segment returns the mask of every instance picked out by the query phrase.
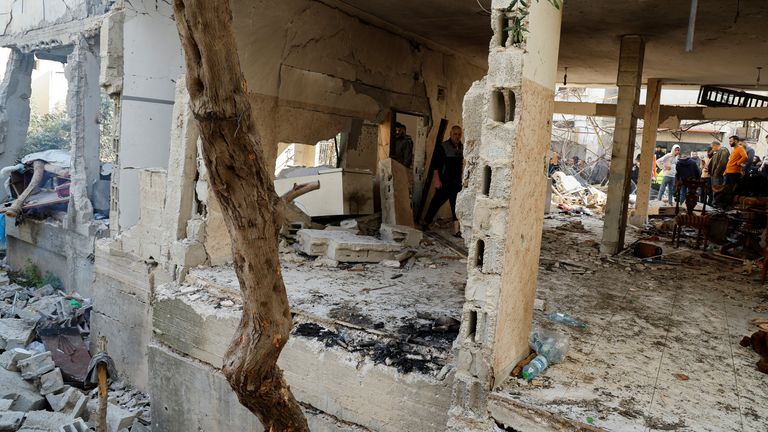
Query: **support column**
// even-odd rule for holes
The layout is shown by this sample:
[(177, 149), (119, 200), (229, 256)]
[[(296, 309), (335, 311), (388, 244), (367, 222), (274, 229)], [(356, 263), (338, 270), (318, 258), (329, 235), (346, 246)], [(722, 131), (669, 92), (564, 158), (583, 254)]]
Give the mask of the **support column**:
[(454, 384), (450, 430), (489, 430), (494, 427), (487, 410), (487, 398), (493, 387), (507, 378), (515, 364), (529, 353), (528, 338), (532, 321), (547, 187), (546, 164), (550, 144), (561, 18), (561, 12), (548, 2), (530, 2), (526, 38), (522, 44), (513, 44), (507, 30), (512, 14), (522, 13), (519, 8), (507, 13), (508, 0), (494, 0), (492, 19), (494, 34), (490, 49), (488, 76), (473, 85), (464, 100), (465, 156), (464, 190), (460, 196), (458, 209), (469, 249), (468, 274), (461, 331), (458, 337), (460, 348)]
[(637, 118), (634, 113), (639, 101), (645, 45), (643, 38), (638, 35), (627, 35), (622, 37), (617, 82), (619, 88), (616, 115), (606, 208), (601, 249), (602, 254), (616, 254), (624, 248), (624, 240), (627, 218), (631, 180), (630, 176), (635, 142)]
[(647, 219), (651, 185), (651, 173), (655, 172), (654, 163), (654, 154), (657, 136), (657, 132), (659, 121), (660, 99), (661, 91), (662, 87), (660, 79), (652, 78), (654, 79), (648, 79), (645, 105), (644, 120), (640, 165), (638, 179), (635, 209), (630, 219), (631, 225), (641, 226), (645, 223)]
[(93, 217), (93, 210), (90, 199), (93, 183), (98, 177), (100, 169), (99, 151), (100, 147), (100, 131), (99, 124), (100, 102), (99, 65), (98, 49), (94, 40), (90, 41), (81, 36), (74, 43), (73, 52), (68, 56), (65, 72), (68, 82), (67, 111), (71, 121), (71, 145), (70, 152), (72, 160), (71, 180), (72, 178), (71, 198), (68, 210), (69, 229), (86, 236), (89, 235), (90, 223)]
[(14, 48), (8, 60), (5, 76), (0, 86), (0, 167), (12, 165), (18, 156), (18, 152), (25, 143), (30, 117), (31, 76), (34, 65), (34, 55), (24, 53)]

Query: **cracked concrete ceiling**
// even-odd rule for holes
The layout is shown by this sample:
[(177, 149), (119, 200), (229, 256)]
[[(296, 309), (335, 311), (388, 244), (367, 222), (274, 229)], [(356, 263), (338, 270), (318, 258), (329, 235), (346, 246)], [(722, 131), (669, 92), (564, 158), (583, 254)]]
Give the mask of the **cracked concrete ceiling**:
[[(691, 1), (684, 0), (623, 0), (619, 1), (565, 0), (558, 76), (562, 77), (564, 67), (568, 67), (569, 83), (615, 85), (620, 36), (624, 34), (642, 34), (647, 40), (644, 78), (661, 78), (677, 84), (716, 84), (754, 88), (757, 76), (757, 67), (765, 68), (762, 82), (768, 85), (768, 34), (763, 27), (768, 20), (768, 0), (699, 0), (693, 53), (684, 52)], [(374, 16), (399, 28), (460, 52), (479, 60), (487, 58), (487, 48), (491, 33), (489, 19), (478, 3), (488, 10), (491, 0), (421, 0), (417, 1), (389, 0), (333, 0)]]

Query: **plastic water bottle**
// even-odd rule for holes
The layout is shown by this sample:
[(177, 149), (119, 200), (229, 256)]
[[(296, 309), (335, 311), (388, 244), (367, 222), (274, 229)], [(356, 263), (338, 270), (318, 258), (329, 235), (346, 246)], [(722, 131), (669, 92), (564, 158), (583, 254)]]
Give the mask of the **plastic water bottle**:
[(586, 329), (587, 325), (583, 322), (563, 313), (556, 312), (549, 315), (548, 318), (552, 321), (564, 324), (573, 327), (581, 329)]
[(549, 366), (549, 362), (545, 355), (539, 354), (527, 365), (523, 369), (522, 374), (524, 379), (528, 381), (532, 380), (538, 376)]

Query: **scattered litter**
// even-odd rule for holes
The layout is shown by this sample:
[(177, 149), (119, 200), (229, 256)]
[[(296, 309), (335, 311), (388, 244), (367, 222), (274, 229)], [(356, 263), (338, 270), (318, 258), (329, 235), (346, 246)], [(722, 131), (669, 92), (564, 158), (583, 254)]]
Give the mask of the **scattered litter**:
[(553, 332), (538, 328), (534, 328), (529, 337), (529, 342), (530, 346), (537, 355), (526, 365), (522, 369), (522, 375), (525, 380), (530, 381), (539, 376), (549, 365), (562, 362), (564, 360), (569, 347), (570, 338), (567, 335)]
[(687, 381), (689, 380), (689, 376), (681, 373), (676, 373), (672, 374), (675, 378), (681, 381)]
[(563, 324), (572, 327), (582, 329), (587, 329), (587, 324), (566, 314), (557, 312), (554, 312), (547, 316), (549, 320)]

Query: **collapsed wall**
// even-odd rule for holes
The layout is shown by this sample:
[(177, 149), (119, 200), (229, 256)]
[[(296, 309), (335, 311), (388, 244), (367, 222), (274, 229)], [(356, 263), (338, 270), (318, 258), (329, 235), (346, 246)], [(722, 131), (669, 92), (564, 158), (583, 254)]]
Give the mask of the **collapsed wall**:
[(0, 46), (10, 47), (12, 52), (4, 80), (0, 87), (0, 165), (4, 167), (15, 164), (26, 139), (30, 116), (31, 76), (35, 57), (65, 62), (65, 74), (68, 84), (67, 111), (71, 125), (69, 153), (71, 157), (69, 199), (67, 210), (45, 220), (7, 218), (8, 262), (14, 269), (22, 269), (31, 261), (43, 272), (49, 272), (61, 279), (65, 288), (88, 296), (93, 275), (93, 245), (97, 237), (106, 235), (105, 225), (94, 222), (91, 201), (94, 183), (99, 177), (99, 133), (98, 115), (100, 108), (99, 64), (99, 48), (98, 35), (101, 20), (111, 5), (111, 1), (91, 0), (54, 3), (11, 1), (0, 6)]
[[(118, 209), (124, 209), (127, 176), (136, 175), (135, 224), (120, 224), (119, 235), (99, 241), (96, 248), (94, 294), (94, 334), (108, 337), (111, 354), (124, 378), (153, 395), (155, 430), (237, 430), (254, 427), (255, 419), (240, 406), (217, 368), (239, 315), (198, 309), (182, 297), (162, 294), (183, 288), (190, 268), (226, 264), (232, 260), (229, 239), (218, 204), (208, 182), (195, 123), (188, 107), (188, 97), (182, 78), (176, 87), (172, 113), (167, 126), (167, 164), (152, 168), (135, 169), (129, 165), (120, 167)], [(362, 123), (383, 124), (393, 110), (422, 113), (433, 123), (443, 118), (459, 123), (462, 96), (472, 81), (482, 76), (483, 69), (463, 59), (423, 46), (316, 1), (288, 0), (277, 5), (266, 1), (233, 1), (233, 14), (238, 46), (254, 114), (254, 121), (269, 159), (274, 162), (278, 142), (313, 144), (341, 133), (367, 130)], [(309, 413), (317, 411), (334, 421), (318, 430), (344, 427), (380, 430), (405, 430), (415, 421), (421, 430), (444, 430), (450, 399), (451, 375), (442, 379), (397, 374), (391, 367), (350, 360), (347, 353), (327, 349), (308, 339), (292, 338), (281, 360), (289, 381)], [(127, 123), (135, 122), (137, 114), (122, 110), (120, 148), (134, 143), (136, 131), (126, 136)], [(122, 62), (127, 80), (128, 56), (121, 59), (105, 54), (115, 72)], [(215, 400), (216, 409), (185, 409), (183, 417), (177, 410), (190, 405), (203, 407)], [(128, 31), (128, 15), (122, 19), (109, 19), (109, 25), (121, 25)], [(174, 26), (172, 21), (159, 17), (150, 24)], [(435, 141), (438, 128), (432, 128), (426, 142)], [(162, 139), (150, 128), (152, 142)], [(127, 41), (123, 42), (122, 52), (127, 53)], [(350, 160), (370, 159), (356, 156)]]

